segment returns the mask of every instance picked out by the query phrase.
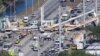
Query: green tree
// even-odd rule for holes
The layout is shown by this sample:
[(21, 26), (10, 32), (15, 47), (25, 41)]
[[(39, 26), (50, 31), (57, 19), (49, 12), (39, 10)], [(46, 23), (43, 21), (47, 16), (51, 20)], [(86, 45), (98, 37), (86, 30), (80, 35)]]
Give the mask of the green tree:
[(4, 10), (5, 12), (5, 5), (4, 7), (3, 2), (4, 1), (0, 0), (0, 12), (1, 14)]
[(1, 10), (3, 3), (2, 5), (2, 0), (0, 0), (0, 8)]
[(0, 52), (0, 56), (11, 56), (8, 52), (8, 51), (1, 50)]
[(2, 0), (0, 0), (0, 4), (2, 4)]
[(68, 54), (68, 51), (64, 51), (58, 54), (60, 55), (57, 56), (95, 56), (90, 54), (85, 53), (85, 51), (83, 50), (72, 50), (74, 51), (70, 54)]
[(66, 51), (62, 51), (64, 52), (61, 52), (57, 55), (60, 56), (68, 56), (68, 52)]
[(87, 31), (91, 32), (87, 35), (89, 36), (92, 36), (96, 38), (96, 40), (100, 40), (100, 26), (99, 25), (97, 26), (93, 27), (95, 26), (88, 26), (86, 27), (86, 31)]
[(88, 54), (84, 52), (86, 51), (82, 50), (74, 50), (72, 54), (69, 56), (93, 56), (95, 55)]

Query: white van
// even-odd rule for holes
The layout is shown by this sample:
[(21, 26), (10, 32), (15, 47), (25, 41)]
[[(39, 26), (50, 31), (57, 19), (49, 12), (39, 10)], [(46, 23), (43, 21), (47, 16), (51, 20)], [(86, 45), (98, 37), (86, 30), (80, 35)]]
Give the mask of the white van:
[(4, 43), (3, 48), (3, 50), (7, 50), (12, 47), (12, 43)]
[(27, 23), (28, 21), (28, 17), (24, 17), (24, 22)]

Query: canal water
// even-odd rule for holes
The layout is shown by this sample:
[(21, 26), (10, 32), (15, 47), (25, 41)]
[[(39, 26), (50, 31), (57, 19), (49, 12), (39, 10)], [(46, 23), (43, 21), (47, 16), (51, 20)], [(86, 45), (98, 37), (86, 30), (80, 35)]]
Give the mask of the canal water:
[[(22, 12), (26, 11), (26, 8), (32, 7), (30, 6), (34, 5), (36, 5), (34, 4), (38, 1), (37, 0), (33, 0), (33, 3), (32, 0), (26, 0), (23, 2), (19, 3), (15, 5), (15, 13), (14, 11), (14, 7), (8, 7), (7, 10), (2, 14), (8, 16), (12, 16), (20, 14)], [(27, 3), (27, 7), (26, 6), (26, 1)]]

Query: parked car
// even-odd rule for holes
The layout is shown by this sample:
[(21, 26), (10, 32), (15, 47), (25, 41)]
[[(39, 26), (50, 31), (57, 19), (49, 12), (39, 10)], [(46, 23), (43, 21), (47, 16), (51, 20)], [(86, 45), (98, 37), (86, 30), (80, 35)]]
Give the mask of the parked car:
[(69, 46), (68, 45), (64, 45), (63, 48), (64, 49), (68, 49)]
[(0, 41), (0, 46), (3, 46), (3, 42), (4, 43), (1, 39)]
[(3, 48), (3, 50), (7, 50), (12, 47), (12, 43), (4, 43)]
[(59, 49), (60, 47), (60, 43), (61, 45), (60, 40), (60, 38), (57, 38), (55, 41), (54, 45), (56, 49)]

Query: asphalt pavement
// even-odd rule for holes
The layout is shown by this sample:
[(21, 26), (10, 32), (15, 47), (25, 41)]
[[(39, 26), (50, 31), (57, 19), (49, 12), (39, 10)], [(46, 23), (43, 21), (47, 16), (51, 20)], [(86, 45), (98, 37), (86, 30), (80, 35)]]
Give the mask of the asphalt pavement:
[[(25, 46), (23, 46), (22, 50), (25, 53), (25, 56), (33, 56), (34, 55), (34, 56), (37, 56), (37, 52), (35, 52), (31, 50), (30, 45), (32, 42), (31, 40), (28, 40), (28, 42), (25, 44)], [(39, 51), (41, 54), (43, 52), (52, 46), (55, 43), (53, 41), (49, 41), (44, 43), (44, 46), (42, 48), (40, 48), (40, 51)], [(92, 3), (92, 1), (89, 2), (86, 2), (86, 12), (91, 10), (91, 9), (94, 9), (94, 7), (93, 6), (95, 6), (95, 4), (94, 3)], [(53, 19), (58, 14), (57, 8), (56, 10), (54, 10), (54, 12), (53, 12), (48, 16), (47, 19)], [(82, 8), (82, 5), (78, 6)], [(40, 34), (35, 32), (36, 35), (39, 34)], [(27, 41), (27, 40), (24, 40)], [(33, 19), (34, 20), (34, 19)], [(31, 36), (30, 36), (31, 37)], [(26, 38), (27, 39), (27, 38)], [(23, 42), (24, 42), (24, 41)]]
[[(39, 34), (38, 33), (38, 31), (33, 31), (33, 34), (31, 34), (27, 35), (23, 40), (22, 38), (21, 42), (17, 45), (21, 45), (20, 48), (22, 52), (23, 52), (25, 56), (28, 56), (31, 51), (33, 54), (34, 52), (32, 52), (31, 46), (30, 48), (31, 44), (32, 46), (33, 40), (31, 40), (34, 36), (35, 35)], [(36, 54), (37, 53), (35, 53), (35, 54)]]

